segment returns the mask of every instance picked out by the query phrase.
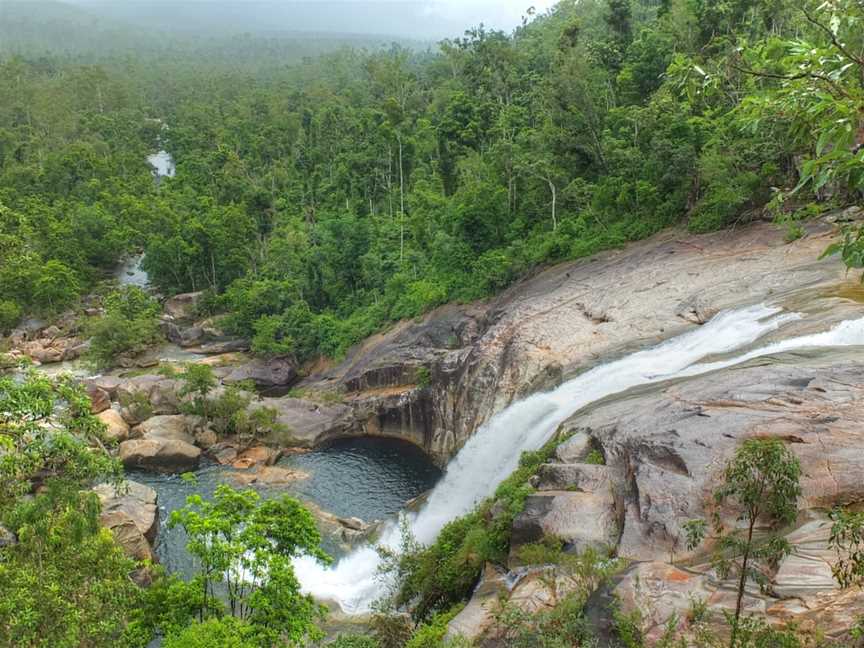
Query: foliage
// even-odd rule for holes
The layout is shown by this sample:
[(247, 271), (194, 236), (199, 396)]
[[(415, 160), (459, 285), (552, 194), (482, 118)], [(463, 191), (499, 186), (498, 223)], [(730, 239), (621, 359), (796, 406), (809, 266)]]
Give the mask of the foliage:
[(54, 481), (65, 484), (70, 488), (83, 485), (100, 478), (117, 479), (121, 473), (120, 465), (99, 449), (98, 442), (104, 429), (103, 425), (90, 413), (90, 402), (82, 387), (66, 377), (55, 380), (31, 370), (22, 383), (10, 377), (0, 376), (0, 479), (0, 516), (4, 515), (9, 507), (14, 507), (22, 496), (30, 492), (36, 479), (48, 485)]
[(593, 637), (589, 623), (585, 616), (584, 606), (585, 600), (581, 594), (572, 594), (562, 599), (553, 607), (532, 614), (512, 605), (506, 605), (496, 615), (496, 621), (500, 629), (499, 632), (506, 645), (515, 648), (553, 648), (569, 646), (590, 646)]
[[(747, 582), (752, 580), (764, 588), (768, 581), (764, 569), (773, 567), (792, 550), (782, 535), (773, 535), (757, 540), (753, 534), (758, 519), (768, 520), (777, 525), (789, 524), (797, 518), (797, 500), (801, 493), (799, 482), (801, 471), (799, 462), (780, 440), (768, 438), (747, 439), (736, 451), (724, 470), (724, 482), (713, 495), (718, 508), (715, 514), (715, 529), (718, 535), (718, 550), (714, 563), (722, 579), (734, 575), (738, 578), (736, 610), (731, 619), (732, 630), (730, 644), (732, 648), (738, 646), (742, 604)], [(724, 532), (719, 506), (732, 502), (738, 508), (738, 520), (745, 524), (745, 534), (738, 529)]]
[[(172, 62), (148, 49), (118, 64), (109, 57), (92, 66), (58, 56), (0, 59), (0, 94), (11, 98), (0, 110), (0, 326), (8, 326), (17, 313), (66, 308), (132, 251), (145, 250), (144, 267), (163, 294), (206, 289), (208, 312), (224, 311), (226, 329), (248, 338), (257, 355), (291, 355), (301, 362), (320, 355), (336, 356), (395, 319), (411, 318), (448, 301), (484, 298), (545, 263), (584, 256), (640, 238), (684, 220), (693, 231), (706, 231), (748, 220), (778, 193), (850, 201), (860, 189), (861, 9), (856, 0), (806, 1), (802, 9), (766, 0), (755, 2), (564, 1), (508, 34), (479, 27), (422, 54), (398, 46), (369, 52), (346, 50), (294, 65), (271, 56), (275, 42), (250, 36), (241, 63), (214, 56), (183, 56)], [(154, 184), (144, 157), (161, 144), (177, 158), (177, 175)]]
[(0, 550), (0, 644), (18, 646), (75, 648), (84, 645), (127, 647), (147, 645), (149, 634), (130, 632), (128, 626), (142, 598), (142, 591), (127, 576), (136, 567), (115, 543), (110, 532), (99, 527), (98, 519), (99, 505), (95, 494), (80, 494), (55, 484), (48, 492), (38, 495), (32, 503), (21, 503), (3, 520), (17, 531), (18, 543)]
[(210, 410), (208, 396), (218, 382), (211, 366), (206, 364), (198, 364), (192, 363), (186, 365), (185, 369), (180, 376), (183, 385), (180, 391), (180, 396), (193, 396), (193, 410), (208, 419)]
[(505, 563), (508, 553), (512, 522), (523, 508), (525, 499), (533, 491), (527, 483), (539, 466), (550, 458), (561, 439), (548, 442), (541, 450), (523, 453), (518, 469), (497, 488), (493, 497), (479, 504), (474, 511), (445, 525), (434, 542), (428, 546), (419, 546), (404, 523), (401, 547), (397, 552), (383, 550), (384, 570), (390, 573), (397, 583), (391, 601), (397, 608), (410, 603), (413, 617), (421, 622), (437, 612), (444, 612), (467, 598), (473, 589), (486, 562)]
[(211, 618), (201, 622), (196, 622), (188, 626), (177, 634), (169, 635), (162, 644), (166, 648), (211, 648), (215, 646), (222, 648), (258, 648), (262, 645), (257, 640), (255, 628), (247, 622), (229, 616), (218, 618)]
[(331, 648), (379, 648), (379, 644), (374, 637), (366, 635), (348, 634), (349, 635), (341, 634), (328, 644)]
[(83, 645), (116, 646), (144, 646), (150, 638), (146, 627), (133, 622), (143, 593), (128, 577), (135, 566), (115, 543), (109, 531), (99, 528), (99, 498), (87, 489), (96, 480), (117, 481), (121, 473), (119, 464), (108, 456), (99, 444), (103, 426), (90, 412), (90, 402), (82, 388), (67, 378), (55, 380), (33, 372), (20, 381), (0, 376), (0, 524), (13, 533), (17, 541), (0, 547), (0, 641), (3, 645), (76, 647)]
[(617, 607), (613, 610), (613, 622), (616, 635), (624, 648), (642, 648), (644, 645), (644, 636), (642, 628), (643, 624), (643, 618), (638, 609), (634, 610), (629, 613), (625, 613)]
[(194, 630), (185, 630), (175, 641), (187, 633), (203, 633), (201, 637), (218, 636), (210, 633), (229, 632), (230, 641), (253, 639), (261, 646), (282, 642), (296, 642), (320, 636), (314, 620), (323, 613), (321, 607), (308, 596), (302, 594), (291, 563), (294, 557), (309, 555), (325, 563), (330, 559), (319, 547), (321, 538), (311, 514), (297, 501), (290, 497), (261, 501), (256, 491), (237, 491), (223, 484), (216, 488), (213, 501), (206, 501), (197, 495), (190, 496), (185, 507), (171, 513), (168, 526), (182, 526), (188, 537), (187, 549), (199, 561), (200, 569), (193, 582), (204, 594), (197, 614), (202, 622), (213, 608), (220, 609), (222, 604), (216, 591), (223, 586), (230, 615), (251, 626), (248, 636), (244, 626), (219, 627), (214, 625)]
[(829, 539), (829, 547), (833, 548), (837, 555), (837, 561), (832, 567), (832, 572), (839, 585), (844, 588), (855, 586), (864, 587), (864, 512), (856, 512), (838, 508), (833, 511), (831, 516), (833, 522)]
[(594, 465), (605, 465), (605, 459), (603, 455), (597, 448), (591, 450), (585, 458), (584, 463)]
[(157, 302), (137, 286), (127, 286), (122, 289), (111, 293), (104, 300), (105, 314), (89, 324), (91, 339), (90, 357), (100, 367), (108, 367), (113, 365), (120, 354), (137, 354), (161, 339), (159, 323), (160, 308)]

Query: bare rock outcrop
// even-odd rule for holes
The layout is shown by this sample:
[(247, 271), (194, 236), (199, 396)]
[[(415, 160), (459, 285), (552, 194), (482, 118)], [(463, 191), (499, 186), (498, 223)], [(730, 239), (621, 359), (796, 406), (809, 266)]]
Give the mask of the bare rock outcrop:
[(721, 309), (777, 297), (790, 290), (834, 284), (844, 281), (844, 270), (836, 259), (817, 260), (833, 234), (830, 225), (814, 225), (805, 238), (787, 245), (779, 228), (763, 223), (729, 232), (695, 236), (669, 231), (625, 248), (551, 268), (517, 284), (490, 302), (444, 306), (416, 320), (402, 322), (385, 333), (373, 336), (351, 351), (343, 363), (306, 378), (300, 387), (322, 387), (343, 392), (357, 419), (351, 434), (391, 434), (416, 442), (444, 464), (481, 423), (515, 399), (559, 383), (563, 377), (631, 347), (655, 343), (701, 323)]

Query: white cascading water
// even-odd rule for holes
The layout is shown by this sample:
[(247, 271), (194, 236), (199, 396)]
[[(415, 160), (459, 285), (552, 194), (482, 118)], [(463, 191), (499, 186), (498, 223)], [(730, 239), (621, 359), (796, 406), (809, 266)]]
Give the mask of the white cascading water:
[[(697, 361), (712, 355), (728, 353), (747, 346), (785, 323), (801, 317), (794, 313), (781, 313), (779, 308), (757, 305), (721, 313), (703, 326), (653, 347), (593, 368), (549, 392), (536, 394), (509, 406), (480, 427), (447, 466), (446, 472), (418, 513), (405, 514), (411, 530), (418, 542), (429, 544), (447, 522), (468, 512), (482, 499), (491, 495), (499, 484), (516, 469), (522, 451), (538, 449), (555, 433), (559, 425), (578, 410), (595, 401), (637, 386), (685, 376), (692, 376), (735, 365), (756, 357), (802, 348), (864, 345), (864, 319), (845, 321), (828, 331), (779, 341), (726, 360), (703, 363)], [(374, 547), (364, 545), (328, 568), (306, 557), (295, 560), (296, 573), (305, 591), (318, 599), (337, 603), (344, 612), (354, 614), (368, 612), (385, 587), (379, 572), (380, 558)], [(382, 531), (379, 543), (394, 550), (399, 548), (400, 534), (398, 525), (394, 520)]]

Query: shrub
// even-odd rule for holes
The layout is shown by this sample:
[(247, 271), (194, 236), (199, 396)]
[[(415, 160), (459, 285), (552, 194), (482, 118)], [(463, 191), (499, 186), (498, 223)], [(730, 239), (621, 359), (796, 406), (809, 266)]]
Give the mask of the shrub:
[(90, 324), (89, 331), (92, 337), (90, 357), (98, 367), (110, 367), (120, 354), (137, 354), (161, 339), (159, 320), (160, 307), (158, 303), (141, 289), (135, 286), (128, 286), (111, 294), (105, 298), (105, 315)]
[(177, 633), (166, 637), (163, 643), (163, 648), (212, 648), (216, 646), (223, 648), (260, 648), (260, 644), (257, 639), (255, 628), (248, 623), (232, 617), (225, 617), (208, 619), (202, 622), (196, 622)]
[(22, 314), (21, 309), (17, 303), (9, 300), (0, 301), (0, 334), (6, 334), (16, 325), (21, 318)]

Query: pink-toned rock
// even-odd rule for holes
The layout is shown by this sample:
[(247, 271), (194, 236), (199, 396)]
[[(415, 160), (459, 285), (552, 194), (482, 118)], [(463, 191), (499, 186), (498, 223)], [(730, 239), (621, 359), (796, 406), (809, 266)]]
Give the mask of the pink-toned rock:
[(208, 455), (211, 457), (221, 465), (227, 465), (232, 463), (237, 458), (238, 454), (236, 447), (231, 442), (223, 441), (213, 445), (208, 448)]
[(106, 411), (111, 405), (111, 401), (108, 393), (91, 383), (87, 383), (85, 386), (85, 390), (91, 401), (91, 412), (95, 414)]
[(232, 463), (233, 468), (244, 469), (257, 465), (271, 465), (276, 462), (281, 455), (281, 452), (273, 448), (266, 446), (254, 446), (254, 447), (243, 450)]

